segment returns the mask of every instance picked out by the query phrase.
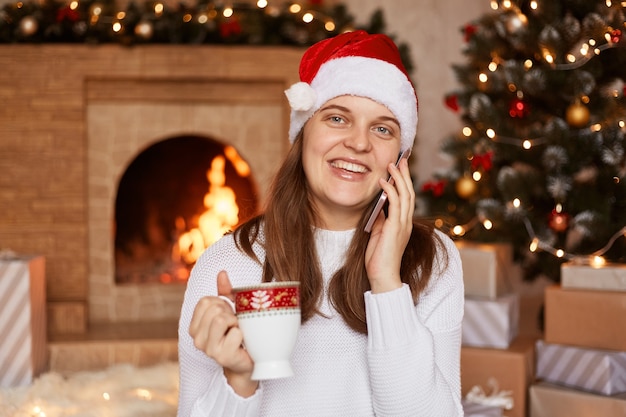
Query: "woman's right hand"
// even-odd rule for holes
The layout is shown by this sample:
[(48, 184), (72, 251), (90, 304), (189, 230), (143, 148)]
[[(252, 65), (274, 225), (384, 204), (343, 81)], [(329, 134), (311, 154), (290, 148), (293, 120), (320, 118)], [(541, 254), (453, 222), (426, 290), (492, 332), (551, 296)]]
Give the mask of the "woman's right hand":
[[(207, 296), (200, 299), (196, 306), (190, 323), (189, 332), (196, 348), (202, 351), (224, 368), (224, 373), (229, 383), (236, 393), (244, 397), (252, 395), (258, 386), (258, 382), (250, 379), (253, 368), (253, 361), (243, 346), (243, 335), (238, 326), (238, 321), (231, 306), (228, 302), (219, 297), (213, 296)], [(221, 271), (218, 275), (217, 279), (218, 295), (226, 297), (234, 301), (231, 284), (225, 271)]]

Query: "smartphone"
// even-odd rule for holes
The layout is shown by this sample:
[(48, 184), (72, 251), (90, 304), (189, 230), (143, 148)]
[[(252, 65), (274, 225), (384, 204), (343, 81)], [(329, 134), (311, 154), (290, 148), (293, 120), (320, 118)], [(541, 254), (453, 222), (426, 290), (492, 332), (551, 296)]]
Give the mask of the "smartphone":
[[(383, 208), (387, 200), (387, 196), (386, 192), (382, 191), (375, 206), (365, 226), (364, 231), (370, 233), (374, 223), (380, 212)], [(411, 149), (409, 148), (400, 154), (397, 161), (396, 160), (396, 168), (402, 159), (410, 157)], [(387, 181), (387, 182), (393, 185), (394, 181), (390, 174)]]

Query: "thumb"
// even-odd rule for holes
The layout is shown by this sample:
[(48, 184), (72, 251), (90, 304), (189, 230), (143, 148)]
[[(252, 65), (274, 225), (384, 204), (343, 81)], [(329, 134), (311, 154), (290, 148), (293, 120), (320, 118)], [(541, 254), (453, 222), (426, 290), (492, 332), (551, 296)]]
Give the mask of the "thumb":
[(228, 276), (227, 272), (222, 270), (218, 273), (217, 280), (217, 288), (218, 296), (224, 296), (230, 299), (234, 302), (235, 298), (232, 292), (232, 286)]

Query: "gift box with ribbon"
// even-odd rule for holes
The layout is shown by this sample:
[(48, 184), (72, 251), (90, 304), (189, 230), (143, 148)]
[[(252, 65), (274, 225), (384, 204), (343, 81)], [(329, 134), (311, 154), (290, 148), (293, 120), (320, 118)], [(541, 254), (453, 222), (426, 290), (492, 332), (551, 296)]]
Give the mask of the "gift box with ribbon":
[(462, 341), (463, 345), (468, 346), (498, 348), (504, 349), (508, 347), (510, 343), (518, 334), (519, 314), (519, 294), (509, 294), (493, 299), (465, 298), (464, 315), (462, 326)]
[(539, 339), (536, 345), (536, 353), (537, 359), (536, 376), (545, 381), (600, 394), (611, 395), (626, 392), (626, 352), (581, 348), (572, 346), (549, 344)]

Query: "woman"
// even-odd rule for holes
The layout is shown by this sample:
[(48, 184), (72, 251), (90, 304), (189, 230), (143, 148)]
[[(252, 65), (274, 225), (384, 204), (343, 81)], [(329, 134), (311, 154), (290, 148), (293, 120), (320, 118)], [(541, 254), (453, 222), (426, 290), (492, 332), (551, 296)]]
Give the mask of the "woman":
[[(413, 147), (417, 121), (417, 98), (395, 44), (387, 36), (355, 31), (322, 41), (305, 51), (300, 67), (300, 81), (286, 91), (292, 109), (289, 136), (292, 146), (272, 185), (264, 214), (254, 218), (207, 249), (192, 271), (182, 310), (179, 329), (180, 391), (178, 416), (446, 416), (462, 416), (459, 365), (463, 308), (463, 285), (460, 258), (451, 240), (426, 225), (413, 222), (415, 194), (406, 158), (394, 166), (400, 152)], [(298, 280), (301, 286), (302, 324), (292, 359), (295, 377), (257, 382), (250, 379), (253, 363), (242, 345), (242, 336), (230, 306), (216, 295), (229, 296), (232, 288), (261, 281)], [(388, 211), (379, 213), (370, 234), (363, 230), (381, 189), (388, 194)]]

